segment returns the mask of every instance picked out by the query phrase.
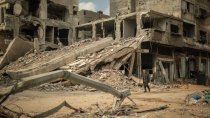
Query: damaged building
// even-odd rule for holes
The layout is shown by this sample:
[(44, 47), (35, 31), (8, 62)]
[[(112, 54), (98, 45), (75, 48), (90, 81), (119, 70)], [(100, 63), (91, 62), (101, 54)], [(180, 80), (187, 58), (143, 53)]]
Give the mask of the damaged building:
[(179, 80), (176, 78), (181, 78), (186, 81), (204, 85), (208, 84), (210, 73), (210, 34), (210, 1), (208, 0), (169, 0), (124, 0), (123, 2), (119, 0), (110, 0), (110, 10), (111, 18), (94, 21), (76, 26), (75, 33), (77, 39), (80, 31), (87, 31), (91, 32), (90, 38), (96, 39), (101, 38), (112, 37), (116, 40), (127, 39), (134, 37), (144, 37), (139, 49), (136, 53), (135, 69), (132, 70), (134, 75), (141, 76), (142, 69), (149, 69), (151, 74), (153, 74), (153, 81), (156, 83), (170, 83)]
[[(102, 13), (104, 12), (101, 11), (95, 12), (88, 10), (80, 10), (78, 13), (78, 18), (79, 20), (78, 25), (87, 23), (98, 20), (103, 19), (109, 18), (109, 16)], [(92, 35), (90, 31), (84, 31), (86, 30), (78, 32), (81, 34), (78, 34), (78, 38), (76, 39), (86, 39), (91, 37)]]
[(14, 38), (19, 37), (34, 44), (35, 49), (39, 50), (43, 50), (47, 47), (54, 44), (62, 44), (63, 46), (68, 45), (72, 43), (72, 39), (73, 29), (74, 25), (77, 24), (78, 20), (77, 16), (78, 12), (78, 0), (34, 0), (36, 1), (28, 0), (0, 0), (0, 15), (1, 13), (0, 22), (0, 47), (2, 52), (6, 52), (6, 48)]

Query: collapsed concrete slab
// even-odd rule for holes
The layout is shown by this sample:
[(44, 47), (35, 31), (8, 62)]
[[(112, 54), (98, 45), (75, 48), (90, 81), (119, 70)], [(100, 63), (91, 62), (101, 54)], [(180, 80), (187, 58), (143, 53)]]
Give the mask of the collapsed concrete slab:
[(77, 58), (77, 57), (96, 52), (101, 50), (110, 45), (113, 43), (113, 38), (108, 38), (101, 40), (93, 42), (93, 43), (80, 47), (75, 51), (69, 50), (71, 52), (64, 55), (60, 56), (40, 65), (34, 66), (30, 68), (26, 69), (18, 70), (19, 71), (7, 70), (7, 72), (6, 73), (10, 75), (13, 79), (19, 79), (25, 77), (36, 75), (52, 71), (58, 69), (58, 68), (66, 65), (76, 60)]
[(23, 56), (28, 52), (33, 49), (33, 45), (30, 43), (18, 37), (14, 39), (9, 45), (2, 59), (1, 61), (0, 59), (0, 69), (1, 69), (8, 64), (13, 61), (14, 61)]

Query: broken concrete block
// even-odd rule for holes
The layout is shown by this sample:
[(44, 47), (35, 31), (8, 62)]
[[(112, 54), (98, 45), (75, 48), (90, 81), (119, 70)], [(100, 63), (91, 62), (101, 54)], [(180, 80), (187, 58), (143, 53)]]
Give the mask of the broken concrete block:
[(23, 56), (28, 52), (33, 49), (33, 45), (31, 43), (27, 42), (22, 39), (18, 37), (14, 39), (9, 45), (0, 63), (0, 69), (1, 69), (8, 64), (13, 61), (14, 61)]
[(72, 51), (72, 52), (65, 55), (60, 56), (48, 61), (49, 62), (44, 63), (40, 65), (35, 66), (37, 67), (32, 67), (28, 69), (24, 69), (17, 71), (8, 70), (7, 73), (8, 74), (14, 79), (19, 79), (25, 77), (31, 76), (48, 72), (52, 71), (68, 64), (76, 60), (78, 56), (79, 57), (85, 55), (83, 54), (88, 54), (93, 53), (99, 51), (104, 48), (111, 45), (112, 42), (113, 44), (113, 38), (107, 38), (102, 40), (96, 41), (83, 47), (78, 48), (77, 51)]

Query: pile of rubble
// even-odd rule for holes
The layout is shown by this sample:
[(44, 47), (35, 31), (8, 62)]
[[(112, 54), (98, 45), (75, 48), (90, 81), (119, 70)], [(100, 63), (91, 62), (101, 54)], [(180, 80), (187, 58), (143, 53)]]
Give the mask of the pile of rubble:
[[(20, 58), (16, 61), (10, 64), (4, 68), (6, 74), (13, 79), (19, 79), (30, 76), (53, 71), (56, 70), (66, 70), (70, 72), (76, 73), (101, 82), (110, 85), (118, 90), (123, 89), (129, 89), (133, 88), (137, 86), (137, 82), (133, 80), (131, 76), (125, 76), (125, 70), (119, 70), (125, 64), (129, 65), (127, 71), (132, 72), (135, 56), (134, 54), (137, 49), (140, 42), (143, 38), (132, 38), (125, 40), (116, 42), (109, 38), (108, 39), (104, 39), (100, 41), (96, 41), (86, 40), (64, 48), (58, 49), (60, 50), (42, 52), (37, 54), (31, 53), (26, 54), (25, 56)], [(36, 90), (47, 91), (71, 91), (80, 90), (95, 91), (88, 87), (81, 85), (77, 85), (73, 84), (67, 85), (66, 82), (60, 82), (56, 83), (50, 83), (42, 85), (36, 88)], [(87, 48), (83, 50), (83, 48)]]
[(36, 66), (38, 66), (49, 61), (50, 60), (54, 59), (54, 58), (62, 56), (77, 50), (77, 48), (82, 47), (89, 44), (95, 42), (90, 39), (88, 39), (78, 42), (76, 42), (72, 45), (57, 49), (58, 50), (45, 51), (41, 52), (37, 52), (33, 53), (34, 52), (28, 52), (25, 56), (21, 57), (16, 61), (11, 63), (3, 68), (2, 71), (7, 70), (14, 70), (12, 71), (23, 69), (27, 69)]
[(103, 71), (99, 71), (91, 75), (90, 78), (103, 82), (114, 87), (118, 90), (127, 89), (133, 89), (138, 86), (136, 85), (139, 83), (137, 83), (126, 76), (125, 76), (123, 72), (114, 70), (101, 70)]
[(187, 96), (185, 100), (188, 105), (199, 105), (206, 104), (210, 104), (210, 90), (203, 90), (205, 91), (201, 91), (193, 93)]
[[(123, 72), (115, 70), (102, 70), (95, 72), (92, 74), (87, 76), (90, 78), (94, 80), (102, 82), (111, 86), (118, 90), (129, 89), (136, 89), (138, 83), (130, 79), (126, 76), (123, 73)], [(83, 85), (79, 85), (71, 83), (73, 82), (67, 81), (58, 81), (60, 82), (52, 83), (47, 83), (39, 86), (33, 89), (34, 90), (50, 92), (59, 91), (87, 91), (92, 92), (97, 90), (90, 87)]]

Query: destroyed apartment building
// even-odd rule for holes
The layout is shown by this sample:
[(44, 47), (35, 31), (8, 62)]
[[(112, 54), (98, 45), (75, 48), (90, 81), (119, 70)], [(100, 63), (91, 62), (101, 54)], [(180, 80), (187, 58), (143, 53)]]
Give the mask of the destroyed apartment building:
[[(111, 17), (76, 26), (75, 33), (77, 39), (81, 38), (78, 34), (84, 31), (89, 31), (92, 35), (85, 38), (92, 38), (96, 40), (100, 38), (112, 37), (116, 40), (127, 39), (134, 37), (144, 37), (138, 50), (136, 53), (136, 58), (133, 73), (140, 78), (142, 69), (149, 69), (154, 78), (154, 82), (159, 83), (170, 83), (174, 81), (179, 81), (175, 78), (184, 78), (185, 80), (204, 85), (208, 84), (210, 73), (210, 36), (210, 1), (208, 0), (169, 0), (123, 0), (125, 1), (117, 0), (110, 0), (110, 11)], [(200, 79), (195, 82), (198, 74)]]
[[(78, 0), (34, 0), (36, 1), (28, 0), (0, 0), (0, 15), (1, 13), (0, 22), (0, 49), (2, 54), (7, 52), (7, 47), (14, 47), (19, 50), (20, 54), (14, 56), (10, 54), (7, 55), (9, 61), (14, 61), (19, 57), (23, 56), (25, 52), (29, 51), (34, 48), (38, 51), (40, 50), (44, 50), (49, 47), (55, 49), (60, 45), (65, 46), (72, 44), (73, 32), (74, 26), (78, 21), (77, 15), (78, 11)], [(20, 42), (19, 43), (13, 43), (15, 42)]]
[[(102, 13), (104, 12), (101, 11), (95, 12), (88, 10), (81, 10), (78, 12), (78, 16), (79, 22), (78, 20), (78, 25), (87, 23), (98, 20), (109, 18), (109, 16)], [(81, 39), (85, 39), (89, 37), (91, 37), (91, 32), (89, 31), (81, 31), (78, 37), (79, 37), (78, 40)]]

